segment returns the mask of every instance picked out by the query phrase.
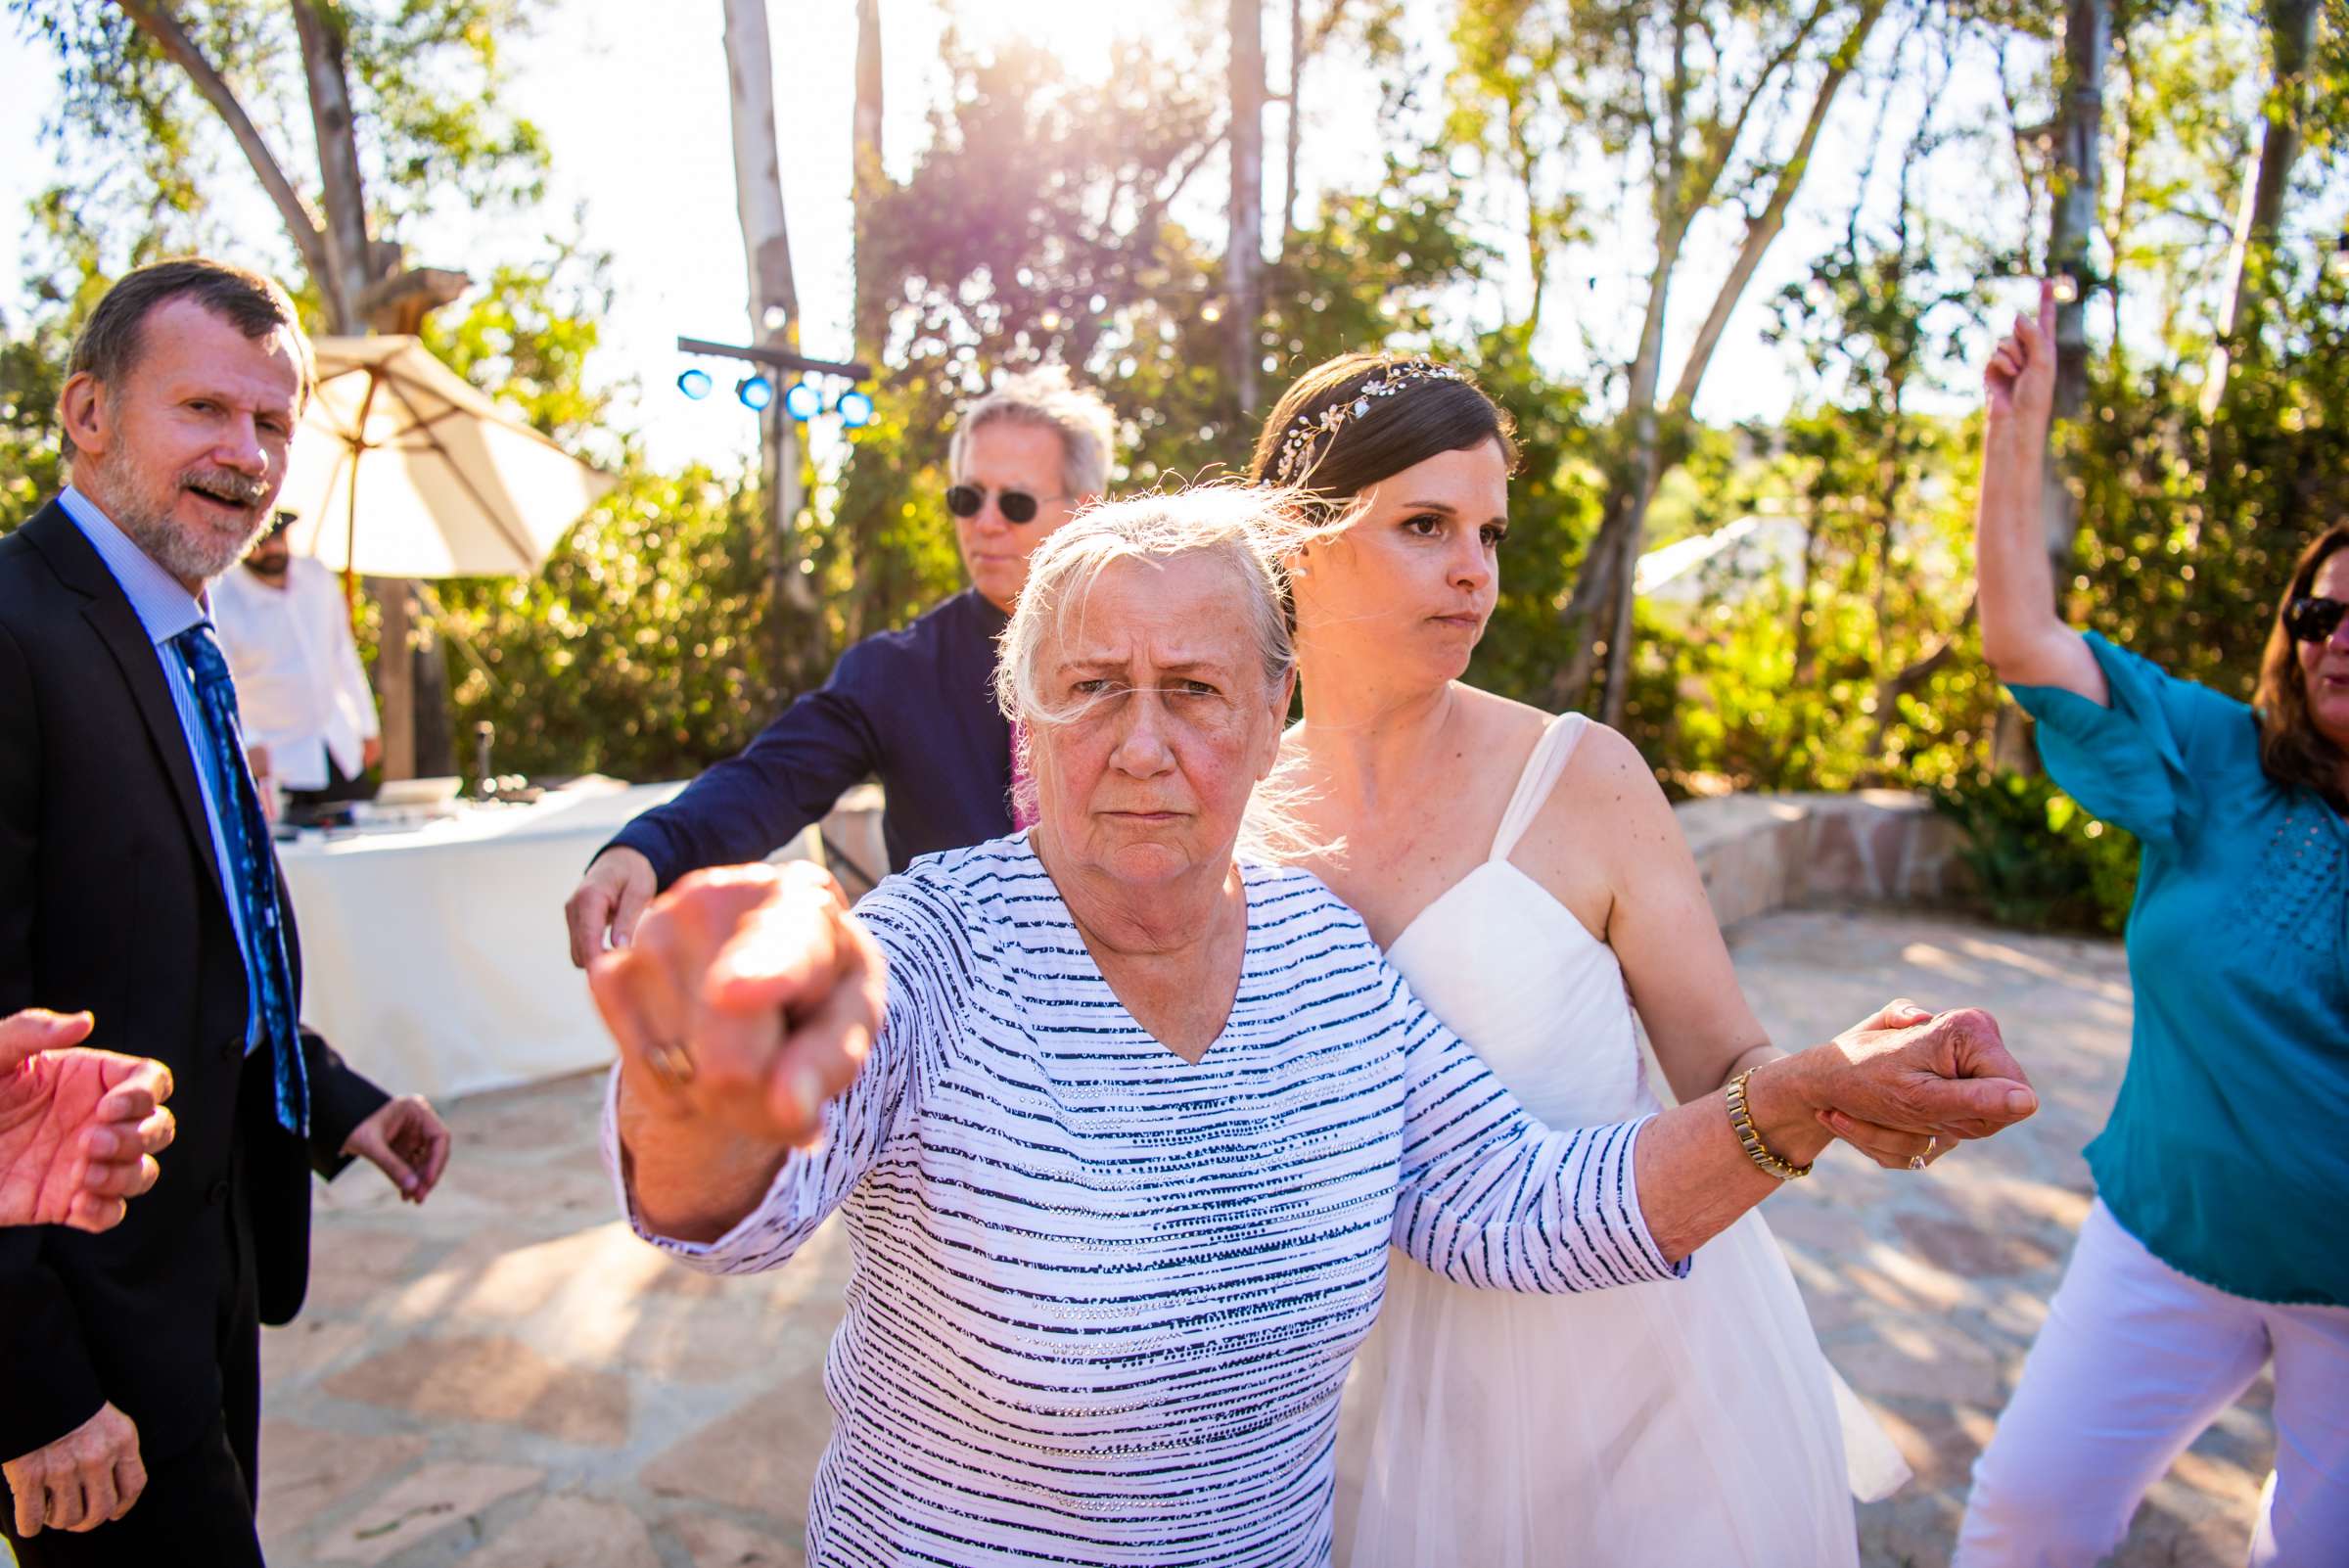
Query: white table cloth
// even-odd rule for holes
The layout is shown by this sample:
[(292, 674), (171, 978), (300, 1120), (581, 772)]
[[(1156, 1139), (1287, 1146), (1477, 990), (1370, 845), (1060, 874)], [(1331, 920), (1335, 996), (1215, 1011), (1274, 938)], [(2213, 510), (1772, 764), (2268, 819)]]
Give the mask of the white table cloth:
[[(563, 905), (594, 853), (628, 818), (681, 791), (682, 783), (631, 786), (590, 777), (526, 806), (469, 805), (454, 816), (412, 828), (305, 839), (278, 846), (303, 943), (303, 1019), (358, 1069), (391, 1092), (446, 1097), (585, 1070), (608, 1063), (612, 1053), (581, 974), (570, 961)], [(786, 853), (801, 853), (813, 842), (812, 831)]]

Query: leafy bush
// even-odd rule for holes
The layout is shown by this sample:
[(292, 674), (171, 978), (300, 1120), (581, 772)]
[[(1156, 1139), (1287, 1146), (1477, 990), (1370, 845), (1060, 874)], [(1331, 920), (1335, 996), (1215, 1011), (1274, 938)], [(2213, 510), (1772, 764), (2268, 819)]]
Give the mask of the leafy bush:
[(756, 492), (698, 466), (671, 477), (628, 469), (620, 486), (571, 531), (540, 573), (530, 577), (455, 579), (437, 584), (439, 632), (448, 640), (459, 760), (470, 768), (474, 723), (494, 722), (496, 766), (503, 772), (569, 773), (592, 769), (639, 780), (684, 778), (743, 746), (777, 711), (769, 648), (769, 548), (758, 523)]
[(2046, 777), (2004, 772), (1981, 774), (1932, 791), (1935, 807), (1958, 826), (1969, 842), (1959, 853), (1973, 873), (1987, 912), (2000, 923), (2031, 929), (2096, 931), (2117, 935), (2123, 930), (2135, 897), (2139, 859), (2138, 841), (2118, 826), (2095, 818)]

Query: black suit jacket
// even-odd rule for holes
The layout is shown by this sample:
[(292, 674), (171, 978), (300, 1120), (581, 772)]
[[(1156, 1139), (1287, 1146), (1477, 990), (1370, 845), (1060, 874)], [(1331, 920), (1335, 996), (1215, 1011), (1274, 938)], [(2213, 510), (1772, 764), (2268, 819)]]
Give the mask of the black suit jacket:
[[(95, 1013), (94, 1046), (160, 1059), (173, 1072), (178, 1133), (152, 1192), (131, 1201), (123, 1223), (101, 1236), (50, 1226), (0, 1230), (0, 1458), (13, 1459), (69, 1433), (110, 1401), (135, 1421), (148, 1459), (168, 1458), (204, 1437), (222, 1408), (221, 1333), (254, 1330), (221, 1321), (221, 1305), (250, 1271), (262, 1320), (282, 1323), (299, 1311), (306, 1286), (311, 1169), (332, 1176), (349, 1133), (387, 1098), (305, 1031), (311, 1098), (309, 1146), (277, 1126), (259, 1093), (240, 1115), (248, 989), (191, 755), (154, 648), (129, 601), (88, 539), (55, 501), (0, 543), (0, 1015), (31, 1005)], [(251, 1219), (251, 1257), (230, 1244), (232, 1204)]]

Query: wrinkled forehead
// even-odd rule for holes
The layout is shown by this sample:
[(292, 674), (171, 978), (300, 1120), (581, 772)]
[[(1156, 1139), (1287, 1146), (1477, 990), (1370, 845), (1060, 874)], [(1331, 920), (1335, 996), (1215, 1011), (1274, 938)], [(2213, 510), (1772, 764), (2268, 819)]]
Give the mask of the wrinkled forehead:
[(1056, 493), (1067, 455), (1065, 439), (1055, 427), (1000, 415), (971, 431), (955, 447), (954, 479), (959, 483), (973, 483), (992, 488), (1025, 487), (1038, 494)]
[(305, 377), (299, 340), (282, 328), (257, 339), (249, 338), (230, 321), (186, 301), (169, 301), (152, 311), (143, 326), (141, 351), (127, 379), (145, 383), (172, 402), (201, 396), (253, 410), (291, 410), (302, 400)]
[(1041, 660), (1045, 669), (1098, 668), (1137, 672), (1213, 669), (1231, 675), (1254, 667), (1254, 632), (1248, 598), (1251, 589), (1237, 563), (1216, 553), (1196, 552), (1164, 559), (1122, 558), (1111, 561), (1062, 594), (1047, 624)]

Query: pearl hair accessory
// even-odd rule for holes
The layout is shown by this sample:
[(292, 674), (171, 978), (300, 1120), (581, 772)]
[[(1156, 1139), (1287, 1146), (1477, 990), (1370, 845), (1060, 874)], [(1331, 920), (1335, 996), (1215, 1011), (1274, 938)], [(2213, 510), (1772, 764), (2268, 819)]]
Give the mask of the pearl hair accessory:
[(1353, 400), (1333, 403), (1316, 414), (1299, 414), (1284, 437), (1272, 475), (1274, 484), (1285, 486), (1304, 480), (1313, 465), (1307, 461), (1316, 445), (1353, 419), (1368, 414), (1374, 399), (1388, 397), (1416, 384), (1433, 381), (1462, 382), (1468, 379), (1459, 370), (1420, 359), (1390, 366), (1360, 388)]

